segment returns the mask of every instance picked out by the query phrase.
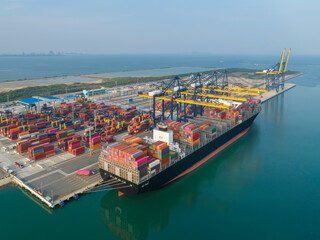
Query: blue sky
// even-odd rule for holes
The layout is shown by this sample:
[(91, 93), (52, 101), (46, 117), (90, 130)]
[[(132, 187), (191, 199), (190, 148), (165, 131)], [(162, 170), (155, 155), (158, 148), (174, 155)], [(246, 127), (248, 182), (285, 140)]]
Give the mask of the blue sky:
[(0, 0), (0, 53), (42, 52), (55, 51), (99, 54), (192, 53), (227, 54), (280, 54), (284, 47), (291, 47), (296, 54), (320, 54), (319, 32), (320, 13), (320, 1), (312, 0), (285, 0), (281, 1), (269, 0), (223, 0), (218, 1), (210, 0), (108, 0), (92, 0), (88, 1), (80, 0)]

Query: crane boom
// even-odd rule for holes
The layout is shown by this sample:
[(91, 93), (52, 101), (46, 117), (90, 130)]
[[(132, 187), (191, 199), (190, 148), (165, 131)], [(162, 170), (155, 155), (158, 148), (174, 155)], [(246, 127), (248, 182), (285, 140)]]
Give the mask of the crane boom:
[[(246, 98), (236, 97), (229, 96), (217, 95), (205, 93), (198, 93), (196, 94), (197, 96), (206, 97), (222, 99), (232, 100), (239, 101), (247, 101), (247, 99)], [(182, 94), (189, 95), (194, 95), (194, 93), (182, 91), (183, 92), (179, 92)], [(167, 92), (172, 92), (172, 90), (167, 90)]]
[[(187, 100), (179, 98), (175, 98), (177, 99), (173, 99), (173, 101), (178, 102), (190, 104), (197, 105), (212, 107), (217, 108), (230, 109), (230, 106), (229, 106), (222, 104), (218, 104), (205, 102), (201, 101)], [(155, 97), (155, 98), (160, 100), (171, 101), (171, 99), (170, 97), (160, 96)], [(153, 96), (150, 96), (146, 94), (140, 94), (137, 96), (148, 98), (153, 98)]]
[(280, 74), (282, 69), (283, 61), (286, 49), (284, 48), (281, 58), (281, 60), (279, 68), (278, 74)]
[(288, 52), (286, 61), (284, 71), (282, 72), (286, 72), (287, 66), (289, 59), (289, 58), (291, 51), (291, 47)]
[[(227, 90), (215, 89), (213, 90), (217, 92), (230, 93), (236, 94), (247, 95), (253, 95), (257, 96), (261, 95), (259, 93), (251, 92), (235, 91)], [(202, 90), (207, 91), (211, 91), (211, 89), (206, 88), (202, 88)], [(191, 87), (186, 87), (189, 89), (194, 89)]]
[(268, 91), (264, 89), (252, 88), (247, 88), (233, 87), (228, 86), (226, 87), (225, 88), (233, 90), (238, 90), (249, 91), (264, 92), (268, 92)]

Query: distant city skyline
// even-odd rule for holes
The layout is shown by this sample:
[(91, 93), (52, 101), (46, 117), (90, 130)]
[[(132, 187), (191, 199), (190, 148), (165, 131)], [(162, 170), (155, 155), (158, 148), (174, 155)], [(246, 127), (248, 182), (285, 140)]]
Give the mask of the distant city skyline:
[(296, 0), (288, 1), (264, 0), (260, 1), (248, 0), (240, 1), (232, 0), (222, 1), (200, 0), (152, 1), (142, 0), (134, 1), (124, 0), (120, 1), (112, 0), (93, 0), (89, 2), (83, 0), (55, 1), (25, 0), (2, 0), (0, 11), (0, 31), (1, 35), (0, 54), (45, 53), (52, 51), (56, 53), (100, 54), (188, 54), (192, 53), (213, 54), (280, 54), (283, 48), (292, 48), (294, 54), (320, 54), (320, 48), (318, 41), (320, 33), (316, 30), (320, 21), (320, 16), (317, 11), (320, 7), (320, 2), (313, 0), (300, 1)]

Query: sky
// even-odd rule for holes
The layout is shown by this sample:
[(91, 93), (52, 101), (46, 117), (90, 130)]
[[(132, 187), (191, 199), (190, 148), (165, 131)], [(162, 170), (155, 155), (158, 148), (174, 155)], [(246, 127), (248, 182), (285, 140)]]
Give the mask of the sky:
[(32, 52), (45, 53), (51, 50), (55, 52), (99, 54), (172, 54), (197, 53), (214, 54), (280, 54), (284, 47), (293, 49), (296, 54), (320, 54), (320, 33), (319, 29), (320, 15), (320, 1), (316, 0), (219, 0), (89, 0), (0, 0), (0, 54), (28, 53)]

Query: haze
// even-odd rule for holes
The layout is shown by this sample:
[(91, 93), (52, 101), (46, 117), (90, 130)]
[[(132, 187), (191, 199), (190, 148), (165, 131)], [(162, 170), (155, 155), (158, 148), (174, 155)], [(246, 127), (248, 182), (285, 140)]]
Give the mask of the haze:
[(221, 54), (279, 54), (284, 47), (292, 47), (296, 54), (320, 54), (320, 48), (318, 42), (320, 34), (318, 30), (320, 2), (309, 0), (302, 1), (248, 0), (242, 1), (230, 0), (218, 1), (206, 0), (202, 1), (190, 0), (163, 0), (159, 1), (145, 0), (93, 0), (89, 1), (79, 0), (57, 0), (53, 1), (27, 0), (0, 0), (0, 54), (7, 53), (37, 52), (42, 53), (52, 51), (98, 54), (140, 54), (163, 53), (198, 53)]

